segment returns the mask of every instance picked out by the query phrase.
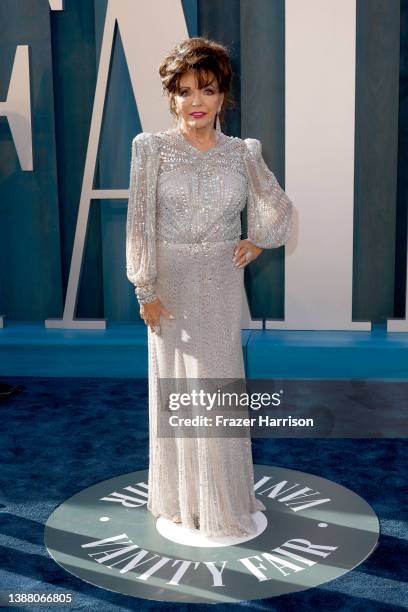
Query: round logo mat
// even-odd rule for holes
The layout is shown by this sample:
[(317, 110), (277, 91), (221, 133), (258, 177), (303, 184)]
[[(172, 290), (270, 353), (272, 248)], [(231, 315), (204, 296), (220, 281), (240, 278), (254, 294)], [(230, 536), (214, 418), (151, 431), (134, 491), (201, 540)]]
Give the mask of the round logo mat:
[(76, 494), (62, 503), (50, 516), (45, 527), (45, 544), (52, 558), (67, 571), (89, 583), (115, 592), (152, 600), (200, 603), (214, 603), (261, 599), (308, 589), (337, 578), (362, 563), (376, 547), (379, 533), (379, 522), (372, 508), (359, 496), (352, 491), (327, 479), (303, 472), (266, 465), (254, 465), (256, 495), (268, 509), (258, 514), (259, 534), (234, 544), (210, 546), (190, 545), (163, 535), (163, 522), (152, 515), (146, 508), (148, 488), (148, 470), (137, 471), (98, 483)]

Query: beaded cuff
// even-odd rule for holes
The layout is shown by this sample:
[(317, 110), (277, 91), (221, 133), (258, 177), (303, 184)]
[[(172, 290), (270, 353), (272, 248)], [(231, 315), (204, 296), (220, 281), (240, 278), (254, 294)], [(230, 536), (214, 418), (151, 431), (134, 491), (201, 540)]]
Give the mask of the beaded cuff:
[(155, 289), (154, 284), (148, 284), (139, 287), (135, 286), (135, 293), (138, 301), (140, 305), (149, 303), (153, 302), (156, 298)]

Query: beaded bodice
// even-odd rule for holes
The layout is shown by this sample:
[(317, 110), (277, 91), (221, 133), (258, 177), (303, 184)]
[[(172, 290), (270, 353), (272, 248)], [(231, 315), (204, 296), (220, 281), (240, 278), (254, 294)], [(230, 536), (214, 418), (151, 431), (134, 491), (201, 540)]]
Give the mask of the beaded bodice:
[(243, 143), (240, 139), (226, 136), (223, 132), (217, 132), (218, 138), (215, 146), (206, 151), (201, 151), (187, 141), (183, 135), (175, 129), (156, 134), (159, 144), (160, 165), (158, 170), (157, 193), (157, 239), (180, 243), (211, 242), (239, 239), (241, 232), (240, 212), (245, 206), (248, 193), (248, 180), (242, 150)]

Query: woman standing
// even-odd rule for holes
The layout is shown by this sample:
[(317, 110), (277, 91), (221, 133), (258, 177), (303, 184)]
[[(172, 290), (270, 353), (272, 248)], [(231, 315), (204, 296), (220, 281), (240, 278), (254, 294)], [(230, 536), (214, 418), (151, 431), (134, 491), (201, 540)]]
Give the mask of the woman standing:
[[(147, 507), (155, 516), (161, 515), (208, 536), (247, 535), (257, 532), (251, 513), (266, 509), (262, 502), (255, 498), (250, 434), (239, 438), (158, 437), (158, 417), (165, 409), (160, 379), (220, 378), (245, 379), (241, 342), (241, 313), (244, 267), (257, 258), (264, 248), (275, 248), (287, 242), (292, 226), (292, 204), (263, 160), (260, 141), (226, 136), (221, 130), (220, 119), (228, 101), (232, 73), (229, 55), (225, 47), (205, 38), (198, 37), (181, 41), (162, 62), (159, 69), (163, 87), (169, 99), (170, 111), (177, 119), (176, 127), (157, 133), (140, 133), (133, 139), (126, 240), (127, 277), (134, 284), (141, 315), (148, 327), (149, 405), (149, 487)], [(240, 213), (247, 203), (248, 238), (242, 241)]]

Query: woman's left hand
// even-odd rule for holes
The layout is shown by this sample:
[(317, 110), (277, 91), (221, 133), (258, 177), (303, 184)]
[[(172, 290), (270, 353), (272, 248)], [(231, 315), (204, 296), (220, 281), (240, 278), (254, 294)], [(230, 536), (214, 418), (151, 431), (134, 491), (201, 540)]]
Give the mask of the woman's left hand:
[(233, 263), (239, 268), (245, 267), (249, 263), (255, 260), (263, 250), (262, 248), (258, 247), (252, 243), (249, 239), (245, 239), (238, 242), (234, 249)]

